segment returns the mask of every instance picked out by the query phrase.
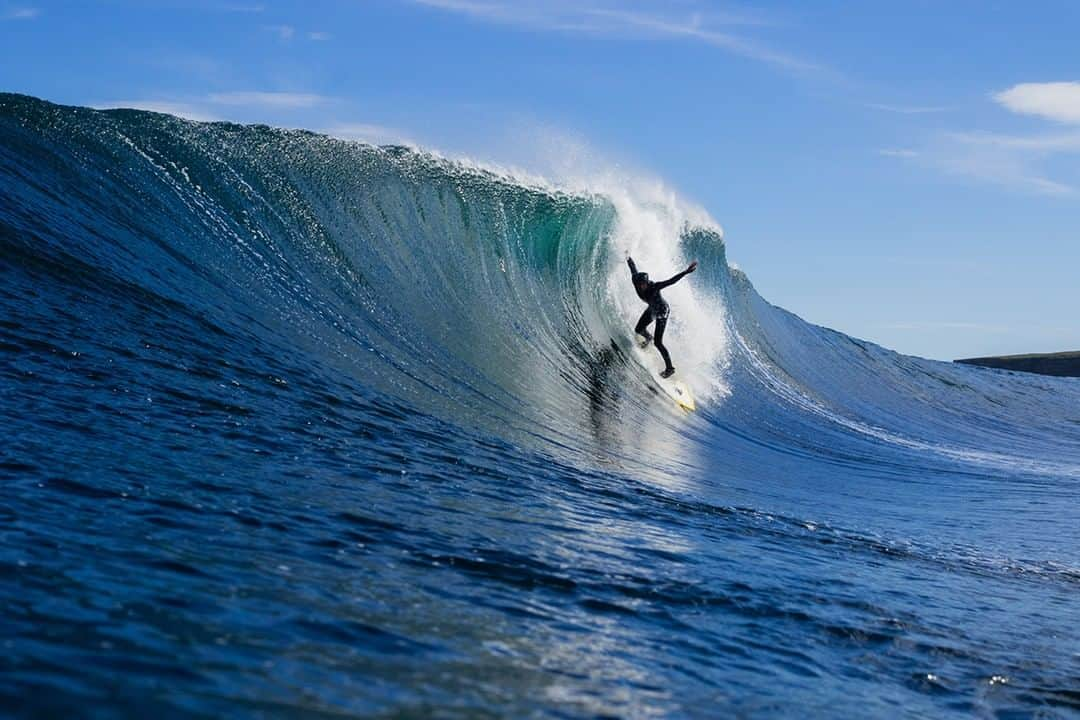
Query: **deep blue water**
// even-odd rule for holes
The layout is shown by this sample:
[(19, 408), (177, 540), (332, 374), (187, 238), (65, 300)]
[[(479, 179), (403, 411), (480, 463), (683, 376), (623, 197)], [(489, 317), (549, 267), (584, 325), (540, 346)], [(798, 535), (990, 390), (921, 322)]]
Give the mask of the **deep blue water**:
[[(806, 717), (1077, 717), (1080, 705), (1080, 381), (922, 361), (805, 322), (759, 297), (744, 274), (728, 267), (719, 230), (674, 200), (598, 188), (558, 189), (402, 148), (373, 148), (298, 131), (187, 122), (159, 114), (60, 107), (22, 96), (0, 95), (0, 576), (0, 714), (33, 717)], [(629, 335), (637, 311), (623, 258), (628, 251), (658, 276), (695, 257), (703, 267), (673, 291), (669, 346), (700, 407), (687, 415), (659, 393)]]

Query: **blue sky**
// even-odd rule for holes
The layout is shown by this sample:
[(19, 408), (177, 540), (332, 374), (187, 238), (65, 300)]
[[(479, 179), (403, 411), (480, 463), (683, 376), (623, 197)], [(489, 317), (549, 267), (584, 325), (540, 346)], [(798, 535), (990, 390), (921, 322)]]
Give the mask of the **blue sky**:
[(810, 320), (906, 352), (935, 358), (1080, 349), (1080, 73), (1075, 39), (1080, 31), (1080, 2), (917, 1), (722, 3), (687, 0), (547, 0), (319, 0), (301, 3), (251, 0), (0, 2), (0, 89), (72, 104), (146, 107), (197, 118), (268, 122), (376, 141), (403, 139), (488, 160), (515, 162), (553, 151), (552, 136), (614, 163), (646, 169), (710, 212), (726, 231), (729, 257), (743, 268), (766, 298)]

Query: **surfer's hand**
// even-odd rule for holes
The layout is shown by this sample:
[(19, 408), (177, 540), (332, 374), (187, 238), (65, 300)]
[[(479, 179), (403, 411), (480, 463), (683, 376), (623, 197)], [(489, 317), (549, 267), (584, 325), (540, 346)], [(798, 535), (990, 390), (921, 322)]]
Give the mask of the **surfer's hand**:
[(690, 273), (694, 272), (697, 268), (698, 267), (698, 263), (696, 260), (691, 262), (687, 269), (687, 272)]

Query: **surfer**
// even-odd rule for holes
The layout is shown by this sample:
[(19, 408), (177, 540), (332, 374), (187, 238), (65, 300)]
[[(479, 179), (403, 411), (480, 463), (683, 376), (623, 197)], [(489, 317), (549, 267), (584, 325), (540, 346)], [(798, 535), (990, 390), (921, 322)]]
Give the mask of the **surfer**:
[[(663, 343), (663, 337), (670, 312), (669, 306), (660, 294), (661, 290), (676, 283), (685, 276), (695, 271), (698, 264), (696, 260), (691, 263), (687, 269), (666, 280), (658, 282), (650, 281), (647, 273), (639, 272), (632, 258), (628, 256), (627, 261), (632, 275), (632, 279), (637, 295), (649, 305), (641, 316), (635, 327), (635, 333), (645, 338), (644, 346), (652, 341), (665, 362), (665, 369), (659, 374), (664, 378), (668, 378), (673, 374), (675, 369), (671, 361), (669, 353)], [(656, 319), (655, 334), (650, 334), (647, 328)]]

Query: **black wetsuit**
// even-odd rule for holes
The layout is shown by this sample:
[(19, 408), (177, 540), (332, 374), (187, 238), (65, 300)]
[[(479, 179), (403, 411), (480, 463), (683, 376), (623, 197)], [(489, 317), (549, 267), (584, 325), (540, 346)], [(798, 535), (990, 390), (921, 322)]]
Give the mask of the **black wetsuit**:
[[(677, 282), (690, 272), (690, 270), (683, 271), (666, 280), (658, 282), (648, 281), (647, 273), (640, 273), (632, 259), (628, 257), (627, 261), (631, 271), (635, 289), (639, 297), (648, 304), (635, 327), (635, 333), (646, 338), (646, 342), (651, 339), (665, 361), (665, 373), (669, 374), (674, 371), (669, 354), (663, 343), (663, 337), (670, 311), (668, 304), (661, 295), (661, 290)], [(655, 334), (650, 335), (646, 327), (656, 319)], [(647, 282), (644, 291), (639, 286), (638, 279), (643, 279)]]

